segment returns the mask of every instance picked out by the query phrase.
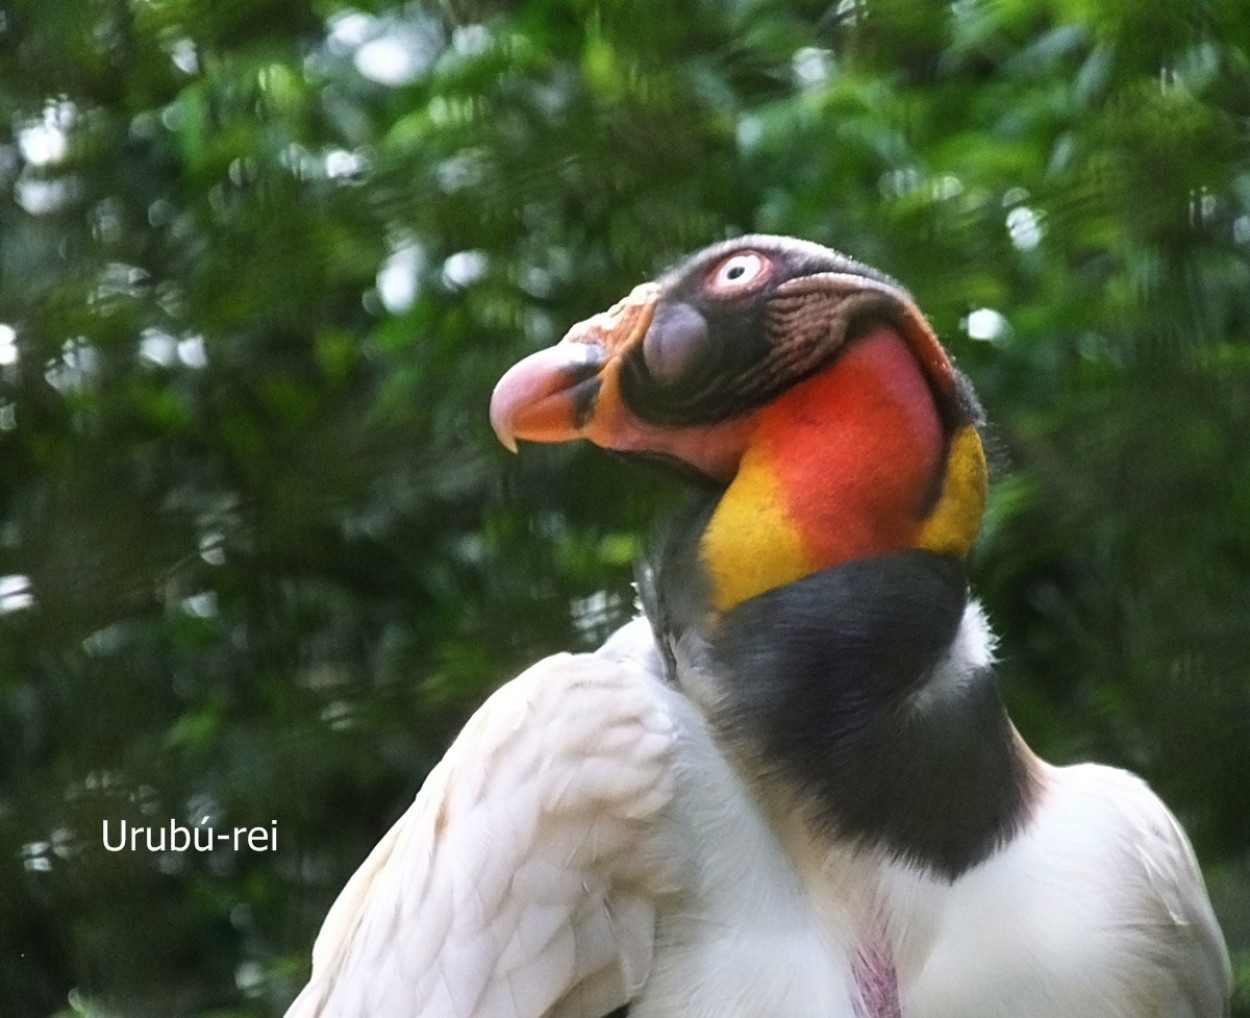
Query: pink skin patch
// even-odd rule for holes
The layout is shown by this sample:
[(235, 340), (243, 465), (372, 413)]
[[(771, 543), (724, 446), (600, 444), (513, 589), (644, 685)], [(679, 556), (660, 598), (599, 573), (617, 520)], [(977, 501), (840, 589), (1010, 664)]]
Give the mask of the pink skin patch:
[(902, 1014), (896, 972), (887, 947), (879, 940), (872, 940), (859, 949), (852, 965), (852, 970), (858, 997), (854, 1004), (856, 1018), (901, 1018)]

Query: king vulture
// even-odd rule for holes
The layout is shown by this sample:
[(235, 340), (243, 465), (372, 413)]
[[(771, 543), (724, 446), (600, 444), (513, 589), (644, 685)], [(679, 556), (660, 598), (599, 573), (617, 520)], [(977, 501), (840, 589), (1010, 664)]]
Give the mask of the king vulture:
[(510, 369), (495, 388), (490, 417), (504, 445), (586, 438), (608, 449), (674, 462), (701, 482), (694, 506), (664, 531), (639, 578), (645, 613), (592, 653), (549, 656), (500, 689), (478, 710), (402, 816), (342, 890), (314, 946), (312, 979), (287, 1013), (293, 1018), (1212, 1018), (1228, 1013), (1229, 959), (1188, 840), (1167, 808), (1137, 776), (1101, 765), (1051, 766), (1031, 752), (1009, 721), (993, 683), (994, 638), (967, 588), (963, 560), (978, 528), (987, 488), (977, 402), (907, 292), (883, 274), (824, 247), (783, 237), (749, 236), (703, 250)]

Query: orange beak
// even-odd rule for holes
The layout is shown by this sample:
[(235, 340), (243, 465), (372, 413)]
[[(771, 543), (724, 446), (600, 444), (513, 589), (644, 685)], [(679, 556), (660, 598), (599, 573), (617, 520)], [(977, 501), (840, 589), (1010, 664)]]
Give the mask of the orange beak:
[(515, 453), (518, 439), (537, 442), (558, 442), (582, 438), (616, 451), (665, 455), (682, 461), (716, 481), (726, 482), (733, 476), (754, 425), (754, 414), (711, 425), (672, 428), (651, 424), (638, 418), (622, 400), (619, 379), (623, 356), (643, 341), (651, 325), (660, 294), (654, 282), (639, 285), (612, 308), (574, 326), (557, 345), (530, 355), (509, 369), (495, 387), (490, 404), (490, 422), (502, 444)]
[(515, 453), (517, 439), (539, 442), (561, 442), (582, 436), (608, 448), (620, 448), (618, 431), (628, 430), (627, 413), (621, 403), (619, 381), (621, 355), (642, 340), (651, 322), (658, 296), (654, 283), (637, 286), (630, 294), (607, 311), (575, 325), (556, 346), (532, 354), (509, 369), (496, 386), (490, 404), (490, 421), (502, 444)]

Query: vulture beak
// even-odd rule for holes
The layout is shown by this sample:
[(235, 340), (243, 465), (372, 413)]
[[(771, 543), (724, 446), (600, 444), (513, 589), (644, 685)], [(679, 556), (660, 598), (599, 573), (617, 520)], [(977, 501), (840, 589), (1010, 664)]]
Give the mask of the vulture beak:
[(715, 483), (727, 483), (734, 474), (756, 421), (752, 413), (702, 426), (673, 427), (647, 422), (634, 413), (622, 398), (619, 380), (623, 358), (642, 343), (651, 327), (662, 294), (658, 284), (651, 282), (639, 285), (613, 307), (572, 327), (559, 344), (528, 356), (508, 370), (495, 387), (490, 404), (490, 421), (502, 445), (515, 453), (518, 440), (552, 443), (585, 438), (604, 448), (679, 461)]
[(607, 448), (621, 448), (625, 434), (639, 426), (621, 403), (618, 380), (622, 355), (641, 341), (651, 322), (660, 292), (653, 282), (640, 285), (613, 307), (574, 326), (556, 346), (529, 355), (506, 372), (493, 391), (489, 418), (498, 438), (511, 451), (515, 452), (517, 439), (539, 442), (560, 442), (583, 436)]

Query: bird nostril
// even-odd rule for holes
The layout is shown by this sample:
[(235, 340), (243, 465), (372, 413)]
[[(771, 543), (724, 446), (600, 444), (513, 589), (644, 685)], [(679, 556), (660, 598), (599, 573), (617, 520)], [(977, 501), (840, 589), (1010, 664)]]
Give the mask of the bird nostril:
[(595, 342), (573, 341), (561, 345), (567, 350), (567, 361), (563, 368), (563, 374), (568, 384), (574, 385), (594, 376), (601, 371), (607, 356), (606, 352), (602, 346)]
[(706, 321), (696, 309), (687, 304), (672, 304), (659, 307), (642, 342), (643, 357), (648, 371), (653, 378), (663, 385), (679, 381), (705, 352), (708, 344), (708, 330)]

